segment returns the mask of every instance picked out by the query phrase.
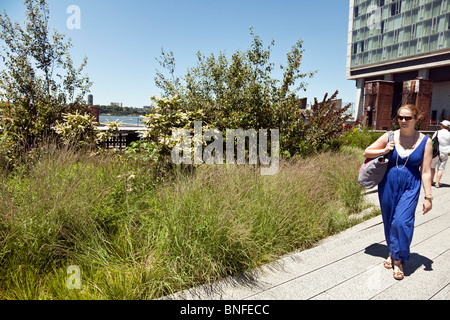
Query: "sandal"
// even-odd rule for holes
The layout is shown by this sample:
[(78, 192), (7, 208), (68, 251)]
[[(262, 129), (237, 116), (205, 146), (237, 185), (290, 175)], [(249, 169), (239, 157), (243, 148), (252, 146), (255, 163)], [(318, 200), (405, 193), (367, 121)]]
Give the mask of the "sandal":
[(399, 261), (394, 261), (393, 268), (394, 269), (393, 273), (394, 279), (398, 280), (402, 280), (404, 278), (404, 274), (401, 262), (401, 260)]
[(387, 269), (392, 269), (392, 259), (393, 258), (389, 257), (384, 261), (383, 262), (383, 266)]

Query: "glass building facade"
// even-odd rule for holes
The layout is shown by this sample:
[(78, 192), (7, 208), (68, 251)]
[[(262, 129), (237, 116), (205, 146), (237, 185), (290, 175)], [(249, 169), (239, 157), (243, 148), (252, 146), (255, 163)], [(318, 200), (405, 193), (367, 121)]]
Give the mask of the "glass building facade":
[(450, 48), (450, 11), (449, 0), (354, 0), (353, 7), (353, 15), (351, 39), (351, 54), (350, 67), (354, 68), (412, 57)]
[[(444, 118), (450, 121), (450, 0), (349, 0), (349, 20), (347, 50), (347, 79), (356, 81), (355, 119), (360, 119), (368, 116), (372, 111), (375, 120), (375, 113), (380, 120), (380, 111), (395, 114), (396, 110), (413, 94), (430, 97), (428, 101), (420, 100), (421, 107), (425, 109), (426, 119), (432, 125), (438, 125)], [(385, 98), (392, 95), (383, 106), (379, 106), (375, 111), (368, 101), (369, 93), (368, 88), (375, 88), (374, 81), (390, 82), (390, 88), (381, 94)], [(405, 86), (411, 86), (411, 81), (420, 81), (420, 85), (413, 92)], [(421, 92), (426, 86), (430, 88), (429, 92)], [(379, 88), (386, 87), (380, 84)]]

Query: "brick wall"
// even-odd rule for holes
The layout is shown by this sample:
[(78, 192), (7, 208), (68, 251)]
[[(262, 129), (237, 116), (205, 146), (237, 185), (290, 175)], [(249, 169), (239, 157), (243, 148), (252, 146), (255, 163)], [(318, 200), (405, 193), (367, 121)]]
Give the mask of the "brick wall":
[(402, 104), (412, 104), (416, 105), (419, 109), (421, 113), (421, 125), (420, 130), (429, 130), (429, 126), (431, 115), (431, 107), (433, 86), (433, 82), (429, 80), (421, 79), (417, 79), (415, 80), (405, 81), (403, 85)]
[(376, 130), (387, 130), (390, 128), (392, 121), (391, 117), (392, 111), (392, 104), (394, 92), (394, 83), (390, 81), (372, 81), (365, 84), (365, 112), (366, 124)]

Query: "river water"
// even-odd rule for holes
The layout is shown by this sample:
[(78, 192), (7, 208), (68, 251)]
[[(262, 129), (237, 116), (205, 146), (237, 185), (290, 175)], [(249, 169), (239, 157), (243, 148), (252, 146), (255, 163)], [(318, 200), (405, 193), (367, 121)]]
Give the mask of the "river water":
[(118, 122), (122, 122), (124, 124), (140, 125), (144, 125), (142, 122), (142, 118), (138, 116), (118, 116), (104, 115), (100, 115), (99, 118), (100, 123), (104, 123), (116, 121)]

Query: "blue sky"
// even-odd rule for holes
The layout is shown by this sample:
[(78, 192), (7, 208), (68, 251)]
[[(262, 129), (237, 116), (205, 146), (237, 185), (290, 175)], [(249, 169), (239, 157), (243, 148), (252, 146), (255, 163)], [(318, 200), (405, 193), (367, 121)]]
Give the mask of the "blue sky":
[[(304, 54), (301, 68), (304, 72), (318, 70), (314, 78), (305, 80), (308, 84), (307, 91), (298, 93), (310, 102), (316, 97), (321, 100), (324, 94), (339, 90), (339, 97), (345, 102), (353, 102), (355, 98), (355, 83), (345, 79), (348, 24), (348, 0), (280, 0), (276, 1), (260, 0), (169, 0), (161, 1), (127, 0), (48, 0), (50, 6), (51, 26), (72, 39), (71, 55), (77, 66), (85, 55), (89, 58), (86, 72), (94, 83), (91, 89), (95, 104), (107, 105), (111, 102), (122, 102), (124, 106), (140, 107), (151, 104), (150, 97), (161, 93), (154, 83), (156, 69), (161, 69), (155, 59), (160, 56), (161, 48), (173, 51), (176, 59), (176, 75), (183, 76), (188, 68), (196, 65), (196, 54), (199, 50), (205, 55), (221, 51), (230, 55), (237, 50), (245, 50), (251, 45), (250, 26), (259, 35), (266, 45), (275, 40), (271, 60), (277, 65), (286, 63), (286, 54), (299, 39), (303, 39)], [(25, 10), (21, 0), (0, 0), (0, 10), (5, 9), (11, 20), (23, 20)], [(66, 22), (70, 16), (66, 9), (71, 5), (77, 5), (81, 11), (80, 29), (68, 29)], [(273, 74), (281, 79), (281, 74)]]

